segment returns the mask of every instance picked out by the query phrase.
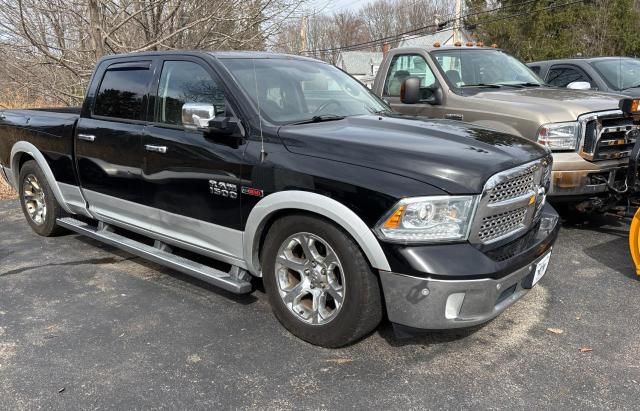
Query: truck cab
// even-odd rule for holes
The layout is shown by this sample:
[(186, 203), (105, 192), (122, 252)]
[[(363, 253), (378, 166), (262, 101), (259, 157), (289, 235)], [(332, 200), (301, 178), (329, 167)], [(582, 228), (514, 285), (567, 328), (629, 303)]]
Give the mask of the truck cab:
[(604, 209), (617, 200), (616, 193), (624, 188), (628, 158), (640, 128), (637, 114), (623, 112), (619, 107), (624, 96), (605, 92), (573, 90), (548, 86), (522, 62), (500, 49), (489, 47), (436, 46), (429, 48), (401, 48), (391, 50), (386, 56), (378, 72), (373, 91), (388, 102), (395, 111), (405, 114), (463, 121), (520, 136), (544, 145), (553, 152), (554, 164), (549, 196), (556, 201), (566, 201), (587, 209)]
[(587, 89), (604, 91), (622, 94), (635, 98), (640, 98), (640, 59), (627, 57), (596, 57), (592, 58), (573, 58), (532, 62), (527, 64), (537, 75), (551, 85), (576, 89)]

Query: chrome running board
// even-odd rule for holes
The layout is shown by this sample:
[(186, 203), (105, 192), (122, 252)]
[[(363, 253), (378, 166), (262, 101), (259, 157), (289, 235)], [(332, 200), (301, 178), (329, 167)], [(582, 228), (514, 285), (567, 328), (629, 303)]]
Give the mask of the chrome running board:
[(82, 221), (69, 217), (56, 220), (59, 225), (75, 232), (121, 249), (135, 255), (181, 272), (233, 293), (244, 294), (252, 291), (252, 286), (249, 281), (250, 275), (243, 269), (233, 266), (228, 273), (173, 254), (170, 247), (166, 244), (156, 240), (153, 247), (121, 235), (114, 232), (114, 227), (101, 222), (95, 227)]

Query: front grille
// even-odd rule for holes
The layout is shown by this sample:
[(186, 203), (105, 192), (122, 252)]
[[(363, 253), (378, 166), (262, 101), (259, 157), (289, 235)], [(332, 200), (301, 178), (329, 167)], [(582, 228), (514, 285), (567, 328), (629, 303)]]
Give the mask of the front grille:
[(486, 217), (483, 218), (478, 235), (481, 241), (486, 242), (500, 238), (523, 227), (528, 207), (522, 207), (517, 209)]
[(496, 203), (523, 196), (525, 194), (534, 190), (536, 185), (535, 178), (535, 169), (532, 169), (524, 174), (497, 185), (489, 191), (489, 203)]
[(511, 240), (518, 234), (529, 228), (539, 220), (545, 197), (545, 189), (548, 187), (552, 164), (552, 158), (548, 157), (494, 175), (487, 182), (477, 208), (469, 239), (473, 243), (487, 244), (500, 243)]
[(621, 112), (616, 111), (599, 113), (583, 117), (580, 121), (582, 130), (582, 139), (581, 155), (589, 161), (597, 161), (626, 158), (628, 157), (640, 133), (640, 122), (635, 121), (633, 117), (625, 117)]
[(486, 252), (489, 257), (498, 262), (506, 261), (521, 253), (527, 249), (533, 241), (537, 234), (541, 222), (537, 222), (529, 232), (513, 241), (498, 248)]

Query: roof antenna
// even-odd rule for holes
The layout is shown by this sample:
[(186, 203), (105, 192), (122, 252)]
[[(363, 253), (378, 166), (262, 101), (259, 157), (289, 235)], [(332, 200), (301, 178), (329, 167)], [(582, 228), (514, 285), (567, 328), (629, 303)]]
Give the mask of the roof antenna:
[(266, 155), (264, 148), (264, 143), (263, 130), (262, 119), (260, 99), (260, 95), (259, 95), (257, 78), (255, 58), (252, 59), (253, 65), (253, 70), (255, 86), (258, 112), (260, 132), (261, 147), (260, 158), (260, 163), (264, 162)]

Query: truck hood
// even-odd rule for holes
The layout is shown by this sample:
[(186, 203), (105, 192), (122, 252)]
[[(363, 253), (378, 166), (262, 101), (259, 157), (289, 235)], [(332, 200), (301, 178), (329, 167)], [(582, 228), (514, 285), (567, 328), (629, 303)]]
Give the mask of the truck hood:
[(620, 92), (627, 96), (635, 98), (640, 98), (640, 87), (634, 87), (636, 88), (631, 88)]
[(371, 116), (349, 117), (343, 120), (302, 125), (281, 126), (279, 133), (287, 149), (294, 153), (324, 158), (371, 168), (415, 179), (439, 188), (451, 194), (479, 194), (488, 178), (496, 173), (544, 157), (547, 152), (542, 146), (522, 138), (461, 122), (395, 115)]
[(574, 90), (563, 88), (553, 88), (549, 87), (514, 89), (504, 87), (504, 89), (481, 92), (472, 96), (486, 102), (505, 102), (514, 109), (527, 110), (546, 114), (549, 122), (575, 121), (582, 114), (600, 111), (615, 110), (619, 109), (619, 101), (626, 96), (603, 92)]

